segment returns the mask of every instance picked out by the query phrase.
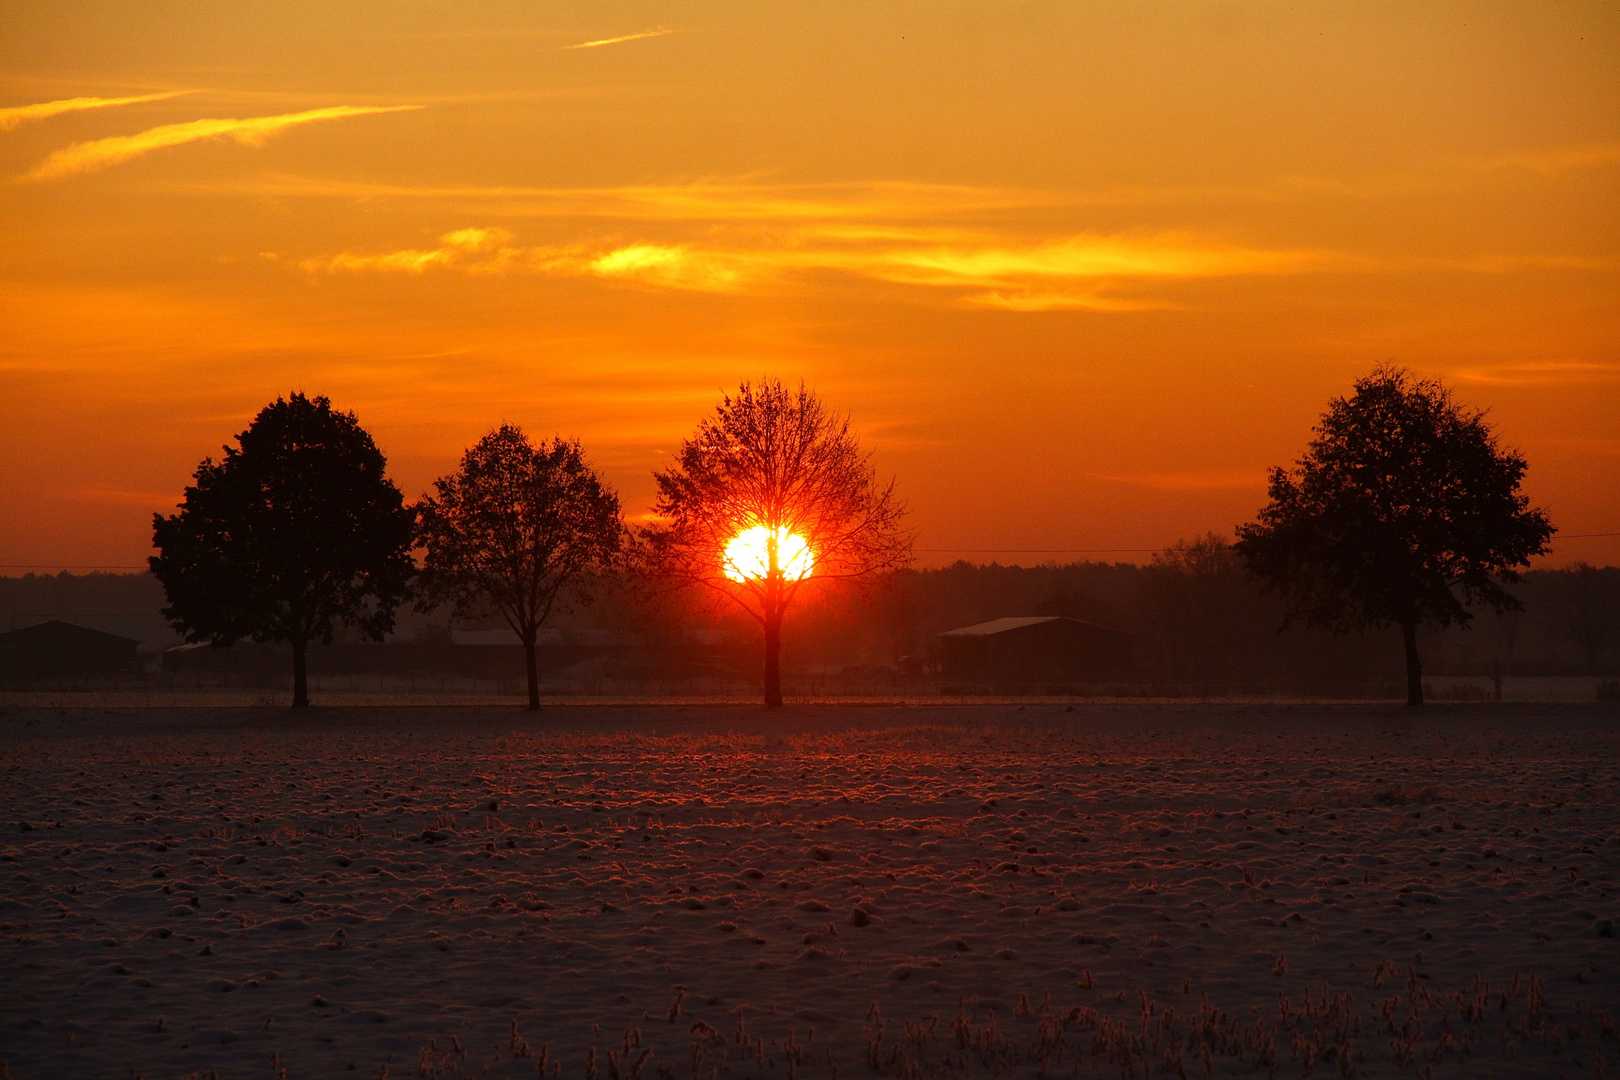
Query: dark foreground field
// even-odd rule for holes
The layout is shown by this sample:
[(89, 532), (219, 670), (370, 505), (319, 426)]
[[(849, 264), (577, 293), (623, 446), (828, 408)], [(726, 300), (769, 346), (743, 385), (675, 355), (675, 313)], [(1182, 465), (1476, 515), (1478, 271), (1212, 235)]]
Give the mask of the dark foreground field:
[(1610, 919), (1620, 919), (1620, 713), (1595, 707), (1399, 707), (1030, 705), (947, 708), (556, 708), (533, 719), (509, 710), (11, 710), (0, 713), (0, 1056), (14, 1077), (554, 1077), (560, 1080), (713, 1080), (726, 1077), (1595, 1076), (1620, 1069), (1620, 944)]

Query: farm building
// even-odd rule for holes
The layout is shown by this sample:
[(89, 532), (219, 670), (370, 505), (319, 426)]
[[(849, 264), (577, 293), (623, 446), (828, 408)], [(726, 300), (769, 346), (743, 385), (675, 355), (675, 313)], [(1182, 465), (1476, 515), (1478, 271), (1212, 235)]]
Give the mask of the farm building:
[(137, 664), (139, 643), (134, 639), (57, 620), (51, 620), (0, 634), (0, 679), (9, 682), (28, 682), (36, 679), (121, 672)]
[(1134, 634), (1074, 619), (1053, 616), (1004, 618), (940, 633), (942, 684), (947, 688), (988, 688), (1006, 686), (1062, 686), (1076, 683), (1127, 679), (1131, 672)]

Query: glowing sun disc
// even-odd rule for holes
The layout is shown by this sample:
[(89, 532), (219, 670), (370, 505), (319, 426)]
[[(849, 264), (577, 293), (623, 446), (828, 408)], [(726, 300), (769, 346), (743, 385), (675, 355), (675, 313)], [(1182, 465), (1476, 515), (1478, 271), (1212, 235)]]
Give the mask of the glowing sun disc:
[(783, 579), (793, 581), (808, 577), (813, 570), (814, 558), (805, 540), (785, 528), (771, 529), (762, 525), (744, 530), (726, 544), (722, 568), (727, 579), (738, 582), (763, 579), (769, 575), (771, 562), (770, 551), (773, 538), (775, 542), (777, 567)]

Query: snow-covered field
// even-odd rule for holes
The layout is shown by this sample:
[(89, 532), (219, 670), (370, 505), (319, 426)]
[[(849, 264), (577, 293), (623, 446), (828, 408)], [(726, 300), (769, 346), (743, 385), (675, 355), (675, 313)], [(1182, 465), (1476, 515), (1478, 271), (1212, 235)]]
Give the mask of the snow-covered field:
[(553, 708), (533, 718), (510, 709), (0, 711), (0, 1058), (16, 1077), (554, 1077), (560, 1080), (1033, 1076), (1592, 1076), (1620, 1070), (1620, 930), (1620, 711), (1599, 706), (1315, 706), (1033, 704), (977, 707)]

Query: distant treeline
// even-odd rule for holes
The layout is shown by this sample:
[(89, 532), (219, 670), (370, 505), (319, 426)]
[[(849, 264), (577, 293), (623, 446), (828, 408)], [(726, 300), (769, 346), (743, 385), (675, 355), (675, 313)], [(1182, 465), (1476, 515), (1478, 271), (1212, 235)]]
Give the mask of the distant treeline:
[[(869, 599), (828, 591), (792, 615), (783, 661), (789, 670), (901, 669), (925, 673), (934, 658), (939, 632), (1007, 616), (1059, 615), (1096, 623), (1137, 634), (1135, 680), (1152, 683), (1221, 686), (1399, 681), (1403, 661), (1398, 631), (1336, 637), (1325, 630), (1284, 625), (1283, 605), (1254, 581), (1223, 539), (1212, 536), (1177, 544), (1145, 565), (1094, 562), (1028, 567), (957, 563), (946, 568), (902, 571)], [(1490, 675), (1497, 665), (1504, 675), (1610, 675), (1620, 672), (1620, 568), (1575, 564), (1562, 569), (1529, 571), (1511, 590), (1525, 603), (1523, 612), (1479, 615), (1464, 629), (1428, 632), (1424, 637), (1425, 671), (1435, 675)], [(556, 630), (610, 630), (623, 664), (640, 672), (678, 673), (686, 665), (734, 658), (739, 675), (752, 670), (757, 629), (748, 619), (701, 606), (692, 599), (649, 601), (628, 589), (604, 590), (593, 604), (553, 619)], [(0, 615), (150, 615), (164, 604), (162, 589), (149, 574), (63, 574), (0, 578)], [(444, 634), (445, 616), (406, 614), (394, 637), (420, 641)], [(711, 645), (695, 649), (693, 634)]]

